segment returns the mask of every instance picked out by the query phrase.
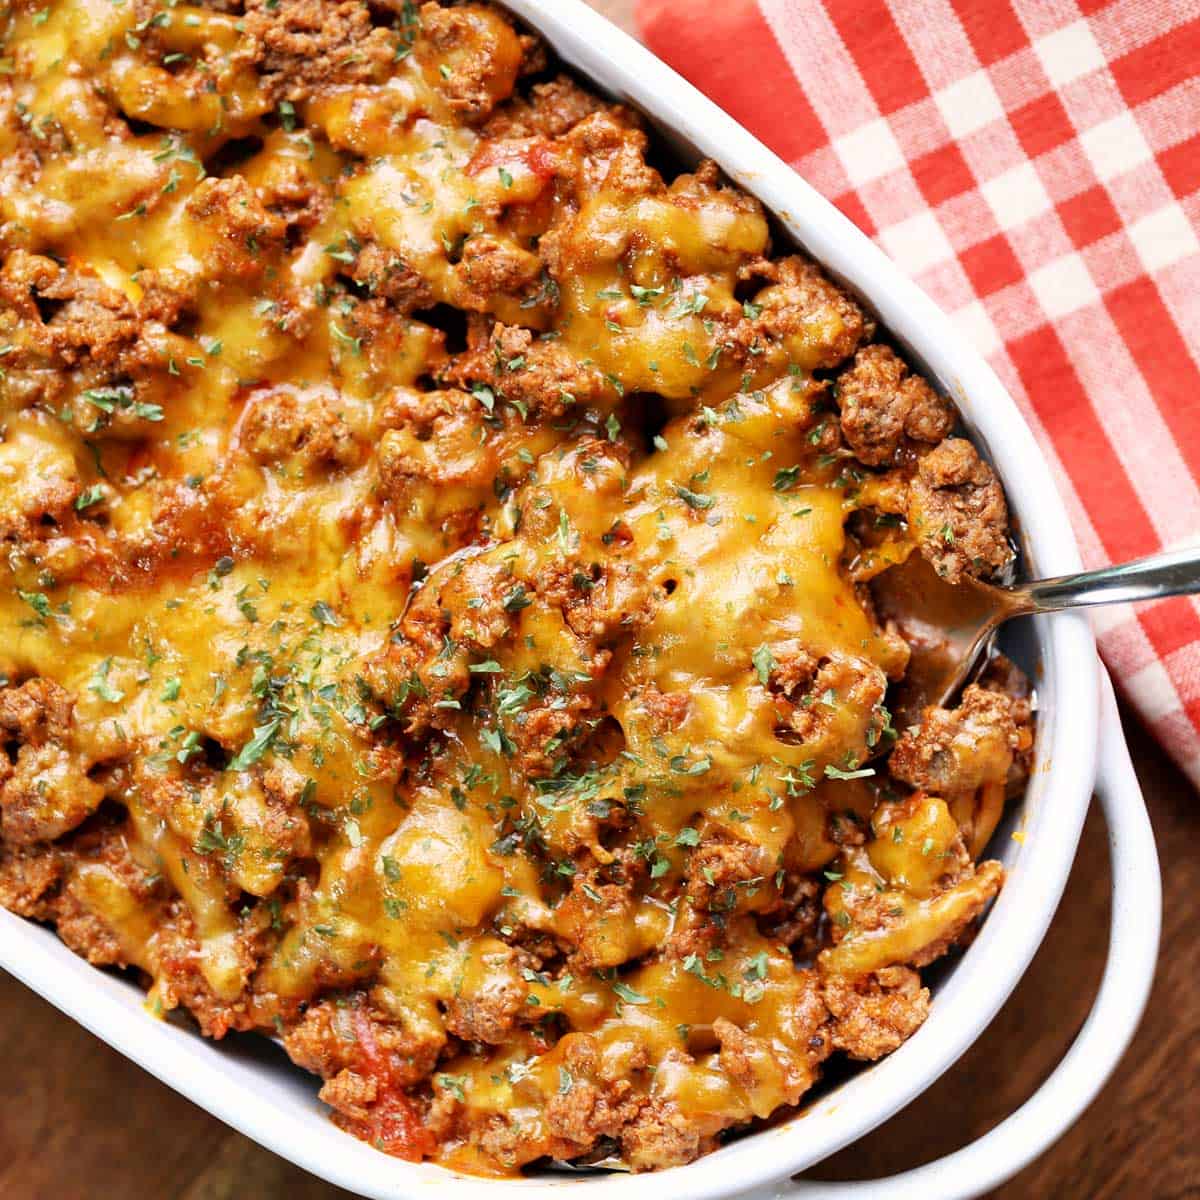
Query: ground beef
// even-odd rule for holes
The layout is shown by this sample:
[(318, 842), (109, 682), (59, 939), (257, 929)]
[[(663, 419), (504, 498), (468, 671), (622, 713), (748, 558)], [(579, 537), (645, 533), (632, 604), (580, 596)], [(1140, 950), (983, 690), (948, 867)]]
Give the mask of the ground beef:
[(357, 239), (358, 248), (350, 271), (351, 277), (372, 295), (384, 298), (403, 316), (416, 310), (431, 307), (434, 301), (433, 288), (421, 275), (410, 267), (400, 255), (364, 235)]
[[(664, 192), (661, 176), (644, 161), (648, 143), (647, 135), (631, 123), (621, 110), (599, 110), (579, 121), (562, 137), (560, 145), (564, 153), (560, 169), (561, 183), (581, 200), (603, 189), (628, 197)], [(561, 234), (570, 229), (570, 221), (557, 225), (543, 237), (538, 247), (552, 275), (563, 278), (568, 264), (559, 256)]]
[(874, 324), (853, 299), (828, 279), (814, 263), (798, 256), (758, 265), (756, 269), (772, 283), (754, 298), (761, 311), (755, 320), (756, 329), (768, 339), (785, 342), (801, 366), (809, 370), (836, 367), (853, 353), (859, 345), (874, 333)]
[(776, 897), (771, 880), (775, 869), (775, 859), (765, 847), (751, 843), (714, 838), (703, 842), (689, 856), (686, 873), (688, 881), (686, 891), (688, 903), (697, 909), (704, 909), (720, 914), (772, 906)]
[(124, 943), (119, 935), (95, 909), (92, 894), (85, 881), (85, 870), (90, 867), (101, 869), (129, 894), (143, 912), (157, 920), (156, 906), (166, 893), (161, 878), (151, 873), (133, 858), (129, 847), (135, 836), (127, 820), (89, 825), (62, 845), (63, 885), (53, 904), (58, 934), (69, 947), (95, 964), (126, 966), (129, 961)]
[(472, 974), (447, 1005), (444, 1018), (446, 1027), (450, 1032), (466, 1041), (496, 1045), (502, 1044), (512, 1033), (518, 1016), (525, 1007), (529, 987), (520, 974), (520, 956), (511, 948), (497, 945), (482, 952), (483, 968), (482, 977)]
[(475, 4), (466, 4), (450, 8), (428, 2), (420, 10), (421, 29), (433, 52), (426, 75), (431, 85), (439, 90), (453, 111), (466, 121), (474, 123), (486, 119), (499, 102), (511, 96), (522, 67), (525, 47), (509, 23), (496, 12)]
[(101, 367), (114, 367), (138, 336), (137, 311), (123, 295), (92, 277), (73, 273), (50, 258), (18, 250), (9, 255), (0, 274), (0, 307), (11, 307), (41, 351), (69, 368), (87, 360)]
[(159, 922), (156, 942), (159, 992), (166, 1009), (182, 1006), (194, 1017), (205, 1035), (219, 1040), (230, 1030), (245, 1031), (261, 1027), (260, 1004), (264, 998), (253, 994), (247, 985), (263, 954), (265, 946), (263, 938), (248, 921), (234, 934), (233, 945), (240, 971), (241, 991), (235, 999), (227, 999), (215, 994), (200, 967), (201, 950), (198, 932), (190, 912), (180, 899), (170, 903), (166, 917)]
[(553, 421), (576, 406), (585, 407), (615, 396), (612, 386), (595, 366), (578, 360), (560, 340), (540, 340), (528, 329), (496, 323), (487, 337), (477, 339), (467, 354), (460, 356), (446, 372), (446, 379), (461, 386), (485, 386), (491, 389), (496, 398), (520, 406), (531, 420)]
[(282, 247), (286, 234), (286, 221), (267, 209), (258, 190), (241, 174), (219, 178), (209, 177), (200, 183), (187, 201), (186, 211), (193, 219), (202, 224), (211, 235), (206, 274), (210, 286), (215, 281), (236, 281), (244, 283), (257, 279), (266, 271), (272, 252)]
[(515, 759), (521, 770), (530, 778), (539, 779), (552, 775), (564, 766), (571, 748), (593, 728), (595, 721), (590, 719), (595, 709), (595, 700), (589, 691), (575, 689), (565, 695), (554, 691), (532, 701), (507, 724), (506, 728), (515, 746)]
[(549, 1149), (554, 1156), (565, 1158), (580, 1155), (591, 1149), (599, 1138), (616, 1138), (624, 1126), (635, 1118), (645, 1101), (635, 1091), (635, 1081), (629, 1075), (637, 1075), (647, 1065), (647, 1056), (644, 1049), (634, 1055), (623, 1074), (615, 1074), (605, 1066), (598, 1041), (589, 1034), (571, 1033), (558, 1044), (562, 1055), (561, 1066), (571, 1085), (547, 1100), (545, 1111), (546, 1123), (557, 1144)]
[(382, 81), (388, 73), (400, 42), (397, 34), (387, 28), (373, 26), (368, 5), (358, 0), (247, 0), (243, 26), (249, 51), (258, 66), (263, 87), (274, 103), (284, 99), (299, 103), (321, 89)]
[(62, 856), (58, 851), (44, 844), (14, 845), (0, 839), (0, 905), (19, 915), (39, 920), (50, 920), (54, 914), (54, 893), (63, 875)]
[(363, 662), (361, 677), (369, 692), (388, 714), (401, 723), (404, 732), (413, 737), (419, 737), (446, 720), (446, 714), (452, 710), (444, 702), (458, 702), (470, 686), (469, 657), (464, 649), (431, 649), (423, 639), (394, 638), (380, 651)]
[(339, 1112), (357, 1120), (364, 1120), (368, 1115), (370, 1107), (379, 1097), (379, 1084), (376, 1079), (363, 1076), (347, 1067), (323, 1084), (318, 1094), (323, 1102)]
[(351, 430), (337, 410), (335, 395), (315, 389), (303, 390), (284, 385), (251, 392), (238, 427), (239, 444), (260, 464), (281, 466), (294, 465), (306, 471), (321, 467), (350, 467), (358, 459), (359, 452)]
[(645, 568), (637, 562), (613, 557), (595, 565), (566, 559), (550, 566), (544, 579), (539, 580), (539, 593), (550, 602), (561, 605), (566, 622), (577, 635), (596, 645), (604, 645), (635, 631), (648, 622), (657, 610), (662, 595), (648, 578)]
[(377, 1007), (361, 993), (322, 1000), (309, 1006), (301, 1018), (284, 1029), (283, 1042), (287, 1053), (296, 1064), (328, 1080), (345, 1070), (350, 1070), (396, 1087), (410, 1086), (427, 1076), (436, 1063), (445, 1041), (444, 1036), (428, 1030), (409, 1029)]
[(629, 885), (603, 882), (594, 872), (576, 872), (572, 880), (572, 889), (555, 911), (555, 929), (574, 946), (570, 964), (576, 973), (619, 966), (639, 951), (633, 938), (634, 899)]
[(988, 577), (998, 572), (1010, 563), (1013, 554), (1007, 538), (1008, 513), (1003, 491), (990, 466), (983, 462), (971, 442), (958, 438), (948, 438), (922, 458), (910, 488), (907, 510), (908, 521), (922, 552), (941, 577), (955, 585), (965, 576)]
[[(805, 693), (796, 701), (789, 700), (783, 707), (786, 727), (805, 742), (816, 742), (828, 736), (832, 728), (846, 716), (861, 720), (865, 743), (863, 750), (870, 748), (873, 730), (876, 738), (885, 721), (879, 709), (886, 693), (887, 680), (882, 670), (866, 659), (858, 656), (835, 653), (821, 660), (815, 675), (811, 676)], [(788, 679), (791, 673), (785, 666), (783, 678)]]
[(685, 1113), (675, 1101), (656, 1097), (643, 1106), (634, 1119), (622, 1128), (620, 1138), (623, 1155), (634, 1172), (682, 1165), (693, 1160), (712, 1149), (721, 1121), (708, 1116), (701, 1110)]
[(760, 916), (759, 925), (764, 934), (772, 939), (790, 947), (798, 961), (813, 959), (819, 949), (819, 929), (823, 911), (821, 903), (821, 885), (811, 877), (788, 870), (779, 888), (780, 898), (777, 908)]
[(598, 97), (582, 89), (568, 77), (561, 75), (552, 80), (532, 85), (527, 97), (516, 97), (496, 110), (481, 132), (488, 137), (505, 139), (530, 136), (561, 137), (587, 116), (606, 107)]
[(463, 288), (458, 299), (464, 308), (481, 312), (487, 311), (495, 298), (504, 296), (518, 298), (530, 292), (540, 280), (543, 269), (541, 259), (533, 252), (523, 249), (511, 240), (484, 233), (471, 235), (463, 244), (460, 259), (453, 268)]
[(0, 729), (8, 736), (3, 739), (16, 749), (10, 757), (0, 748), (0, 828), (7, 843), (24, 844), (53, 839), (76, 827), (101, 804), (105, 789), (87, 776), (91, 763), (72, 745), (73, 698), (52, 681), (36, 678), (17, 687), (0, 690)]
[(893, 777), (916, 788), (942, 796), (974, 790), (987, 782), (1005, 782), (1020, 740), (1014, 713), (1014, 703), (1008, 694), (971, 685), (965, 691), (958, 707), (952, 710), (930, 707), (926, 709), (919, 725), (905, 730), (889, 758), (889, 771)]
[(822, 995), (832, 1017), (831, 1032), (833, 1048), (843, 1050), (855, 1059), (873, 1061), (895, 1050), (920, 1027), (928, 1014), (930, 992), (922, 986), (917, 972), (905, 966), (893, 966), (875, 972), (866, 979), (853, 981), (834, 975), (822, 979)]
[(489, 424), (480, 401), (470, 393), (450, 388), (421, 393), (400, 388), (383, 406), (382, 421), (387, 427), (377, 447), (377, 458), (381, 491), (404, 512), (413, 507), (437, 509), (437, 494), (431, 494), (431, 487), (445, 496), (481, 502), (484, 496), (490, 497), (498, 463), (488, 451), (491, 437), (506, 427), (507, 414)]
[(905, 439), (934, 445), (948, 436), (956, 416), (949, 401), (937, 394), (922, 377), (910, 374), (904, 362), (885, 345), (870, 345), (859, 350), (851, 367), (837, 381), (836, 395), (841, 414), (841, 427), (847, 443), (861, 462), (873, 466), (892, 465)]

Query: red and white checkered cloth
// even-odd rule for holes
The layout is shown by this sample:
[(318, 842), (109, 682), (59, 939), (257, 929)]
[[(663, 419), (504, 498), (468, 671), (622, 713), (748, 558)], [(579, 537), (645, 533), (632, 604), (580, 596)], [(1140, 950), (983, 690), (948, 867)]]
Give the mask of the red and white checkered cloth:
[[(639, 0), (639, 19), (647, 44), (769, 144), (872, 237), (952, 315), (959, 329), (984, 352), (1022, 409), (1058, 476), (1088, 566), (1122, 560), (1200, 539), (1200, 0)], [(1200, 786), (1200, 602), (1183, 599), (1138, 608), (1097, 609), (1101, 649), (1119, 685), (1191, 778)]]

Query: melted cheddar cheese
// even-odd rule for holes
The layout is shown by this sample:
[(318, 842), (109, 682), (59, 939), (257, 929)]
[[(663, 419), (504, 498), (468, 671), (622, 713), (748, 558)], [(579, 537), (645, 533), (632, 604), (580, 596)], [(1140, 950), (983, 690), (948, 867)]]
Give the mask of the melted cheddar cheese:
[(1019, 735), (1001, 692), (954, 744), (964, 776), (939, 787), (888, 781), (882, 758), (896, 739), (885, 702), (909, 659), (900, 626), (877, 616), (867, 585), (921, 544), (907, 489), (926, 446), (914, 431), (884, 470), (846, 444), (830, 379), (874, 334), (870, 318), (801, 257), (772, 262), (765, 214), (706, 165), (668, 183), (648, 164), (638, 120), (547, 72), (542, 49), (490, 7), (281, 0), (207, 7), (153, 0), (56, 0), (18, 4), (2, 17), (0, 228), (0, 900), (44, 921), (95, 962), (138, 969), (158, 1010), (184, 1005), (214, 1037), (231, 1028), (276, 1031), (295, 1060), (319, 1073), (339, 1122), (390, 1152), (491, 1174), (541, 1159), (620, 1156), (638, 1170), (687, 1161), (729, 1130), (798, 1102), (833, 1049), (876, 1058), (919, 1025), (929, 998), (913, 969), (950, 946), (999, 887), (999, 867), (972, 864), (995, 824)]

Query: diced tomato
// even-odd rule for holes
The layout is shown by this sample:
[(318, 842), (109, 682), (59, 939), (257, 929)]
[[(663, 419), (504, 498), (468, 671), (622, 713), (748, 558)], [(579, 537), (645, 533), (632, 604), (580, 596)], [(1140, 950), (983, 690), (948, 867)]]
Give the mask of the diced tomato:
[(436, 1140), (422, 1122), (414, 1103), (402, 1093), (391, 1093), (381, 1098), (371, 1109), (365, 1123), (369, 1128), (369, 1140), (385, 1153), (409, 1161), (419, 1161), (431, 1155), (436, 1150)]
[(486, 141), (465, 168), (468, 175), (476, 176), (488, 169), (522, 167), (544, 182), (552, 178), (557, 171), (557, 155), (550, 143), (543, 137)]

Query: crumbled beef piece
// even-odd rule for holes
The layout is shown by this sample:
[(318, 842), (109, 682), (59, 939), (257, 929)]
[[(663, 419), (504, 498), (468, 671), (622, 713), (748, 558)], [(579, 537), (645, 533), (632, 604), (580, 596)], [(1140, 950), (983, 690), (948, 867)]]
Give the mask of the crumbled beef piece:
[(243, 25), (249, 49), (258, 66), (263, 87), (272, 100), (303, 101), (323, 89), (376, 82), (385, 78), (395, 58), (398, 37), (389, 29), (373, 26), (368, 5), (360, 0), (248, 0)]
[(922, 458), (911, 484), (907, 510), (908, 521), (922, 552), (939, 574), (951, 584), (960, 583), (964, 576), (987, 577), (999, 572), (1010, 563), (1013, 554), (1007, 538), (1008, 513), (1003, 491), (990, 466), (982, 461), (973, 445), (965, 439), (948, 438)]
[(773, 905), (775, 895), (772, 880), (775, 864), (774, 858), (764, 847), (752, 843), (713, 838), (704, 841), (689, 855), (687, 866), (687, 901), (695, 908), (722, 914)]
[(928, 1014), (930, 993), (922, 986), (917, 972), (905, 966), (893, 966), (875, 972), (864, 980), (850, 980), (834, 975), (825, 976), (822, 981), (822, 994), (832, 1016), (831, 1030), (833, 1048), (846, 1051), (854, 1059), (873, 1061), (895, 1050), (920, 1027)]
[(490, 387), (497, 398), (523, 407), (531, 420), (552, 421), (577, 405), (583, 408), (616, 396), (613, 388), (596, 367), (577, 359), (560, 340), (542, 340), (525, 328), (497, 323), (486, 340), (478, 341), (445, 372), (448, 381), (459, 385), (480, 384)]
[(526, 293), (540, 280), (543, 264), (536, 254), (517, 245), (514, 241), (483, 233), (469, 236), (463, 245), (460, 260), (453, 268), (463, 288), (460, 298), (463, 308), (486, 312), (495, 296), (518, 297)]
[(447, 1005), (444, 1019), (447, 1030), (466, 1041), (500, 1045), (512, 1034), (518, 1016), (525, 1007), (529, 986), (521, 977), (519, 955), (508, 946), (497, 946), (482, 952), (482, 972), (470, 974)]
[(401, 314), (406, 315), (418, 309), (431, 307), (434, 300), (433, 288), (419, 273), (411, 268), (399, 254), (364, 236), (359, 239), (359, 248), (350, 269), (351, 277), (372, 295), (384, 298)]
[(332, 191), (327, 184), (314, 176), (308, 165), (281, 155), (271, 155), (255, 178), (260, 198), (270, 212), (281, 217), (289, 231), (306, 233), (324, 221), (332, 205)]
[(444, 642), (431, 645), (425, 636), (394, 639), (363, 663), (362, 679), (373, 696), (402, 726), (406, 733), (414, 737), (423, 736), (431, 727), (440, 727), (453, 709), (442, 702), (458, 701), (470, 686), (469, 657), (462, 647), (447, 650)]
[(606, 107), (598, 97), (584, 90), (567, 76), (561, 75), (552, 80), (534, 84), (527, 97), (515, 97), (495, 111), (481, 132), (490, 138), (511, 138), (527, 136), (561, 137), (587, 116)]
[(127, 945), (118, 929), (112, 927), (102, 912), (97, 911), (90, 877), (92, 870), (111, 887), (126, 892), (132, 901), (144, 909), (160, 898), (163, 890), (157, 876), (149, 873), (131, 854), (130, 844), (137, 839), (127, 821), (85, 827), (63, 845), (63, 882), (60, 892), (52, 901), (58, 934), (65, 944), (94, 964), (126, 966), (131, 962), (129, 951), (139, 948)]
[[(644, 161), (649, 141), (645, 133), (631, 124), (620, 111), (600, 110), (579, 121), (561, 139), (562, 149), (567, 152), (562, 169), (564, 183), (580, 198), (593, 195), (601, 189), (629, 197), (665, 191), (660, 175)], [(558, 258), (558, 229), (554, 228), (542, 239), (539, 248), (550, 271), (558, 279), (565, 274), (565, 263)]]
[(767, 936), (790, 947), (798, 960), (813, 959), (819, 948), (819, 929), (823, 910), (821, 904), (821, 885), (811, 877), (788, 871), (780, 888), (780, 901), (777, 908), (759, 917), (759, 925)]
[(363, 1076), (346, 1067), (323, 1084), (318, 1094), (321, 1101), (339, 1112), (357, 1120), (362, 1120), (367, 1117), (371, 1106), (379, 1097), (379, 1082), (375, 1078)]
[(54, 914), (54, 893), (62, 878), (63, 864), (61, 856), (57, 850), (43, 844), (15, 845), (0, 839), (0, 905), (19, 915), (39, 920), (50, 920)]
[[(574, 1033), (566, 1036), (559, 1045), (562, 1053), (561, 1068), (571, 1080), (571, 1086), (548, 1098), (545, 1110), (546, 1124), (556, 1142), (549, 1150), (555, 1157), (566, 1158), (577, 1156), (590, 1150), (599, 1138), (616, 1138), (625, 1124), (635, 1118), (643, 1103), (630, 1077), (614, 1077), (606, 1069), (596, 1039), (588, 1034)], [(644, 1050), (634, 1056), (628, 1067), (632, 1073), (644, 1069), (647, 1057)]]
[(245, 282), (258, 278), (266, 271), (270, 252), (282, 246), (286, 235), (286, 221), (280, 216), (267, 210), (259, 191), (240, 174), (226, 177), (204, 179), (188, 199), (186, 209), (188, 215), (204, 225), (211, 235), (211, 260), (209, 278)]
[(595, 720), (591, 719), (596, 703), (590, 693), (576, 689), (565, 696), (554, 692), (531, 701), (505, 726), (516, 748), (515, 758), (521, 770), (530, 778), (544, 778), (555, 773), (564, 765), (571, 748), (594, 727)]
[(636, 562), (613, 557), (589, 567), (582, 563), (565, 560), (550, 566), (544, 579), (539, 579), (539, 593), (550, 602), (561, 605), (566, 622), (579, 637), (600, 645), (633, 632), (650, 620), (657, 608), (661, 597), (648, 578), (644, 567)]
[(336, 409), (333, 395), (314, 389), (301, 390), (284, 385), (254, 391), (249, 397), (238, 428), (240, 444), (255, 460), (268, 465), (295, 465), (307, 471), (320, 466), (352, 466), (358, 457), (358, 448), (350, 428)]
[(572, 878), (572, 889), (555, 910), (555, 929), (574, 946), (571, 961), (573, 971), (580, 972), (619, 966), (640, 951), (633, 926), (634, 902), (630, 885), (601, 882), (592, 872), (579, 871)]
[(16, 752), (11, 761), (0, 748), (0, 828), (6, 841), (22, 844), (54, 839), (75, 828), (98, 807), (104, 795), (104, 787), (87, 777), (91, 763), (75, 749), (72, 740), (73, 698), (54, 682), (36, 677), (17, 687), (0, 689), (0, 728), (16, 742)]
[(1013, 700), (1006, 694), (972, 685), (966, 689), (958, 706), (950, 710), (930, 706), (925, 710), (920, 724), (904, 731), (889, 759), (889, 771), (893, 777), (914, 787), (942, 796), (975, 789), (988, 782), (1003, 782), (1007, 777), (1019, 740)]
[(762, 310), (754, 322), (758, 330), (772, 340), (782, 341), (795, 361), (805, 369), (831, 368), (840, 364), (874, 333), (874, 324), (853, 299), (831, 281), (809, 260), (796, 256), (761, 265), (759, 271), (773, 282), (756, 296), (755, 302)]
[(648, 717), (651, 730), (658, 735), (676, 731), (686, 719), (691, 705), (691, 698), (688, 692), (663, 692), (654, 683), (648, 683), (638, 692), (638, 699), (641, 707)]
[(885, 722), (879, 708), (886, 694), (887, 680), (882, 670), (865, 658), (836, 652), (822, 660), (803, 697), (787, 707), (787, 725), (804, 742), (813, 742), (826, 737), (844, 719), (854, 718), (862, 723), (867, 747), (871, 744), (872, 729), (876, 737)]
[(421, 1080), (432, 1070), (445, 1043), (445, 1036), (428, 1029), (406, 1028), (359, 994), (353, 996), (320, 1000), (307, 1008), (302, 1017), (285, 1028), (282, 1041), (289, 1056), (297, 1065), (331, 1080), (346, 1068), (394, 1087), (409, 1086)]
[(838, 378), (836, 396), (841, 412), (841, 427), (848, 444), (860, 461), (868, 465), (881, 466), (892, 464), (905, 439), (934, 445), (947, 437), (954, 422), (954, 410), (949, 402), (935, 392), (923, 378), (909, 373), (905, 364), (892, 350), (882, 345), (870, 345), (858, 350), (852, 366)]
[(7, 307), (19, 317), (41, 351), (69, 368), (87, 359), (102, 367), (115, 366), (139, 335), (136, 310), (123, 295), (93, 277), (74, 273), (51, 259), (18, 250), (9, 255), (0, 274), (0, 308)]
[(797, 641), (771, 643), (768, 647), (770, 655), (767, 683), (770, 688), (788, 697), (795, 697), (811, 689), (821, 661)]
[(191, 914), (181, 900), (171, 902), (166, 917), (158, 924), (157, 946), (160, 996), (166, 1009), (182, 1006), (190, 1012), (206, 1036), (220, 1040), (229, 1030), (246, 1031), (264, 1025), (260, 1008), (263, 998), (253, 993), (247, 985), (265, 950), (264, 938), (246, 921), (234, 934), (231, 945), (237, 964), (240, 989), (234, 999), (217, 995), (201, 968), (202, 949), (198, 932)]
[(511, 96), (523, 62), (525, 47), (508, 22), (499, 14), (480, 5), (466, 4), (451, 8), (428, 2), (420, 10), (422, 32), (433, 52), (425, 73), (431, 84), (441, 92), (451, 109), (463, 120), (474, 123), (485, 119), (499, 102)]
[(655, 1097), (641, 1109), (635, 1118), (622, 1128), (620, 1138), (623, 1156), (634, 1171), (652, 1170), (681, 1165), (691, 1161), (712, 1148), (721, 1123), (700, 1110), (685, 1112), (676, 1101)]

